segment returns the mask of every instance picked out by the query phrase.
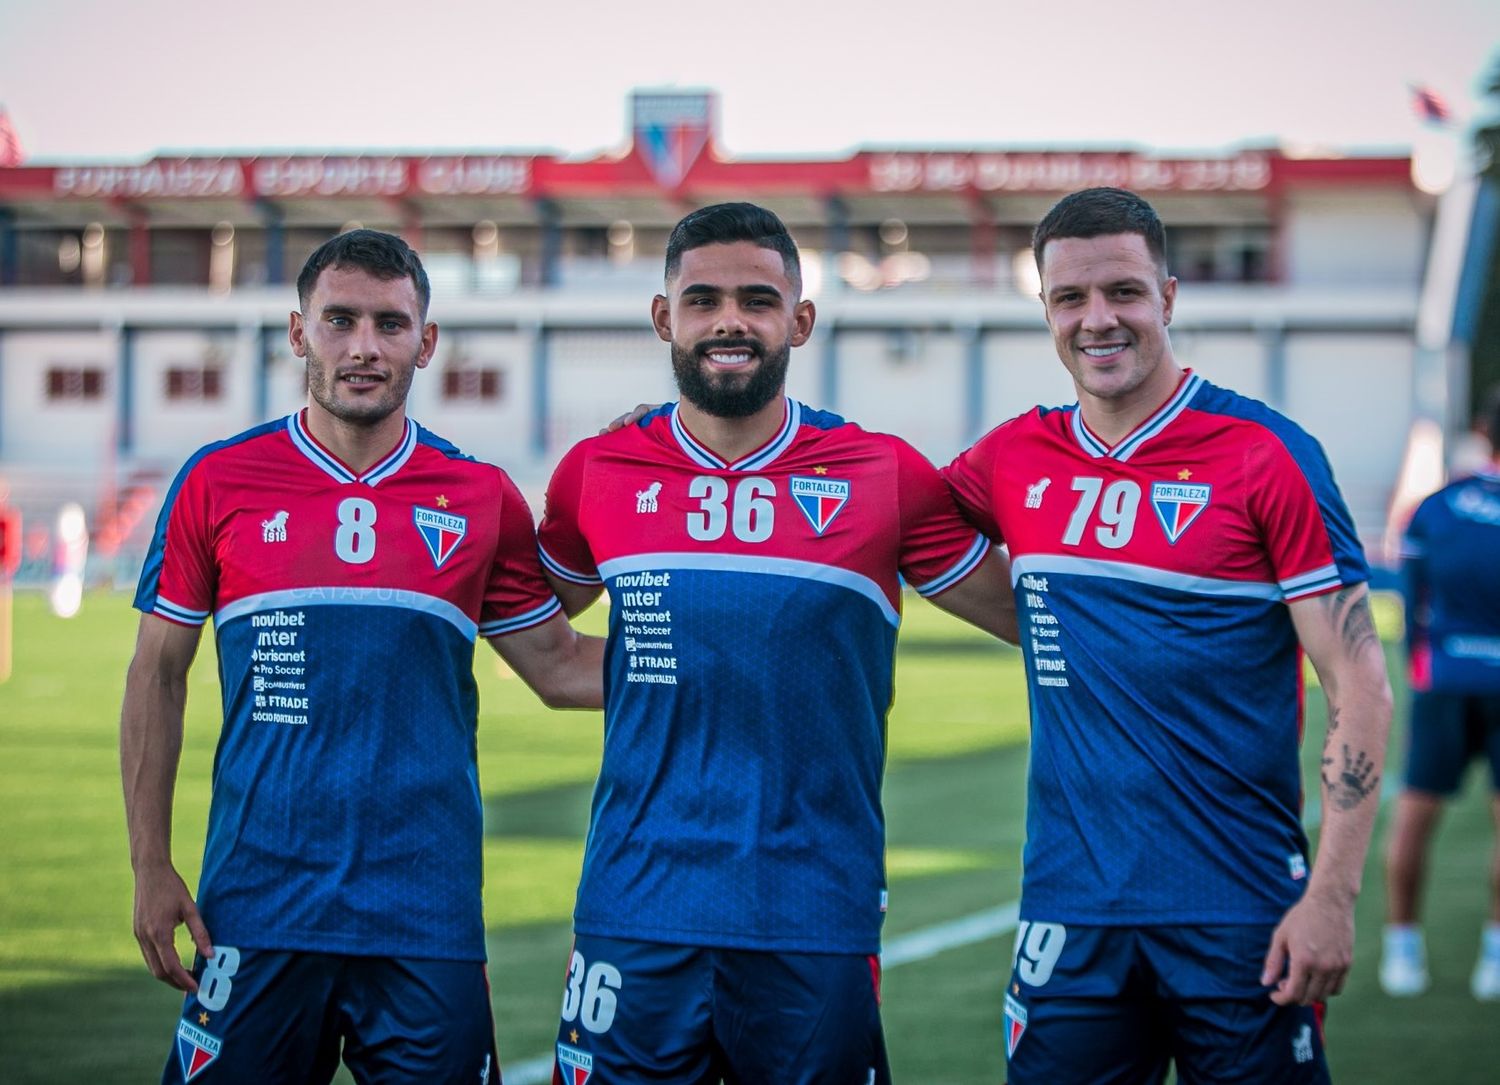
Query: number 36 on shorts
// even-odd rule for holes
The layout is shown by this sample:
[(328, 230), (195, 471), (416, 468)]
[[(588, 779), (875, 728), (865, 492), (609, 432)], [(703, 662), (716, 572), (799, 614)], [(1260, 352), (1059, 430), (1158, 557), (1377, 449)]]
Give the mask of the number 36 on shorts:
[(561, 1016), (564, 1022), (577, 1022), (590, 1032), (600, 1034), (609, 1030), (614, 1021), (617, 1004), (616, 992), (620, 990), (622, 983), (621, 972), (614, 966), (601, 960), (587, 966), (581, 953), (575, 950), (572, 956), (562, 1003)]

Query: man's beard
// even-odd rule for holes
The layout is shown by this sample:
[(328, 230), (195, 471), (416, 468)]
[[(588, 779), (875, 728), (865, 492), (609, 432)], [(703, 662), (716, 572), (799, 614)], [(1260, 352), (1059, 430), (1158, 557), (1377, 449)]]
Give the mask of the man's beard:
[[(411, 367), (384, 365), (379, 368), (388, 371), (388, 378), (381, 386), (381, 394), (377, 397), (346, 401), (340, 400), (336, 393), (340, 384), (337, 366), (332, 372), (316, 357), (310, 341), (306, 346), (306, 378), (310, 397), (327, 413), (345, 422), (372, 425), (382, 421), (404, 406), (415, 372), (415, 361)], [(350, 369), (361, 368), (357, 366), (345, 366)]]
[[(682, 348), (674, 341), (670, 344), (674, 376), (682, 397), (707, 414), (725, 418), (744, 418), (754, 414), (783, 392), (790, 354), (790, 341), (770, 353), (760, 341), (750, 338), (726, 338), (701, 341), (690, 348)], [(705, 372), (703, 362), (709, 350), (749, 349), (760, 361), (747, 376), (737, 372)]]

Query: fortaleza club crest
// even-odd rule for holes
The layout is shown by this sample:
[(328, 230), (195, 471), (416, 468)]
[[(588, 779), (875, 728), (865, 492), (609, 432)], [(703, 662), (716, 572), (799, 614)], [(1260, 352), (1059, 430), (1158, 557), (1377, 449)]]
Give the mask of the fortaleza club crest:
[(817, 534), (821, 536), (843, 508), (849, 499), (851, 488), (850, 481), (817, 477), (791, 476), (789, 481), (791, 496)]
[(566, 1085), (584, 1085), (591, 1079), (593, 1062), (592, 1055), (559, 1042), (557, 1046), (557, 1060), (562, 1082)]
[(1211, 485), (1180, 482), (1153, 482), (1151, 492), (1152, 505), (1169, 543), (1174, 545), (1210, 503)]
[(1007, 992), (1004, 1003), (1005, 1037), (1008, 1058), (1013, 1057), (1020, 1040), (1027, 1026), (1028, 1010), (1014, 997)]
[(440, 568), (453, 554), (466, 534), (467, 528), (467, 517), (418, 506), (413, 508), (415, 526), (419, 532), (436, 566)]
[(222, 1048), (222, 1041), (185, 1020), (179, 1020), (176, 1035), (176, 1046), (184, 1081), (190, 1082), (213, 1062), (219, 1055)]

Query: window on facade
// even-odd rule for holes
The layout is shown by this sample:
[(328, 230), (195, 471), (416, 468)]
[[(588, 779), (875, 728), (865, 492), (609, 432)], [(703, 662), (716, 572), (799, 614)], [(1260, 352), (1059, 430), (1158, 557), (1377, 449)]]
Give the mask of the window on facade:
[(98, 400), (103, 397), (105, 378), (104, 370), (100, 367), (56, 365), (48, 368), (46, 372), (46, 398), (50, 401), (85, 401)]
[(171, 366), (166, 371), (166, 398), (170, 401), (216, 401), (222, 398), (222, 370), (217, 366)]
[(502, 372), (498, 369), (486, 367), (466, 367), (461, 369), (449, 368), (443, 372), (442, 391), (443, 399), (449, 401), (499, 401), (503, 394)]

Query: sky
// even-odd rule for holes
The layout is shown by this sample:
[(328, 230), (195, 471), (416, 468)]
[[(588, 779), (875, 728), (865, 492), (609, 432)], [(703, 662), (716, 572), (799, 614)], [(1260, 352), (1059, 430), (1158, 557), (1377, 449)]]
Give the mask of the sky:
[(859, 147), (1124, 147), (1184, 151), (1251, 145), (1345, 151), (1402, 149), (1419, 140), (1407, 84), (1427, 84), (1446, 96), (1463, 122), (1500, 55), (1500, 4), (1492, 0), (1303, 0), (1018, 3), (1011, 0), (753, 0), (747, 4), (644, 0), (429, 0), (417, 4), (361, 0), (0, 0), (0, 98), (31, 162), (135, 161), (162, 151), (503, 149), (541, 151), (576, 157), (623, 150), (628, 142), (627, 96), (632, 88), (708, 88), (719, 95), (719, 149), (731, 158), (840, 157)]

